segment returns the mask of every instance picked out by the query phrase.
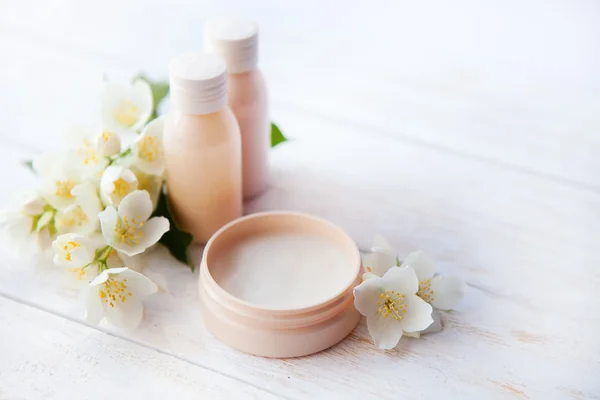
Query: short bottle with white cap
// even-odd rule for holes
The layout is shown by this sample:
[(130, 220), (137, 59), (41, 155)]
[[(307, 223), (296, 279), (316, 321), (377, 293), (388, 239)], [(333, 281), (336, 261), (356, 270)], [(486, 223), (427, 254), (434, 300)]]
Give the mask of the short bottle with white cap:
[(166, 120), (164, 140), (166, 164), (167, 193), (170, 205), (176, 221), (181, 228), (191, 233), (196, 243), (205, 243), (220, 227), (242, 215), (241, 139), (239, 127), (236, 118), (227, 104), (227, 78), (226, 65), (223, 59), (217, 55), (198, 52), (190, 52), (177, 57), (171, 62), (169, 68), (172, 109), (167, 116)]
[(239, 123), (242, 137), (242, 153), (243, 191), (245, 199), (250, 199), (258, 195), (266, 189), (268, 181), (268, 155), (270, 147), (270, 122), (268, 114), (267, 88), (263, 76), (257, 67), (258, 59), (258, 27), (253, 21), (245, 19), (230, 18), (210, 19), (205, 26), (205, 47), (208, 52), (213, 52), (222, 56), (226, 60), (229, 76), (229, 104)]

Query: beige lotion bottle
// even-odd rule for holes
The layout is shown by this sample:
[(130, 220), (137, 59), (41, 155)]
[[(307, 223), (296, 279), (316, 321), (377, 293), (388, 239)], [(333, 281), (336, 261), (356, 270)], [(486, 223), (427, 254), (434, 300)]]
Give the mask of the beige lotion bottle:
[(222, 226), (242, 215), (242, 183), (240, 130), (236, 118), (227, 104), (227, 74), (225, 61), (219, 55), (197, 52), (189, 52), (172, 59), (169, 68), (172, 108), (166, 118), (164, 141), (166, 165), (167, 194), (174, 217), (179, 226), (193, 235), (194, 242), (204, 244)]
[(229, 77), (229, 104), (239, 123), (242, 137), (242, 157), (243, 189), (244, 199), (251, 199), (262, 193), (266, 189), (268, 181), (268, 155), (270, 147), (270, 120), (268, 114), (268, 104), (266, 83), (260, 71), (257, 67), (258, 59), (258, 29), (257, 24), (250, 20), (238, 18), (221, 18), (209, 20), (205, 26), (205, 49), (209, 52), (217, 53), (226, 60)]

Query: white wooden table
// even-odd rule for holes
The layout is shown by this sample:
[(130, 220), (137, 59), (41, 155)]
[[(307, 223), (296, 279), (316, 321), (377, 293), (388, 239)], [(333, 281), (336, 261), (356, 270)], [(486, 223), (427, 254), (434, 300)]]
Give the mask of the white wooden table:
[(203, 3), (195, 0), (155, 1), (0, 1), (0, 157), (1, 207), (9, 206), (12, 195), (34, 185), (34, 177), (18, 163), (45, 149), (60, 146), (60, 131), (74, 124), (94, 122), (103, 73), (113, 79), (126, 79), (142, 69), (154, 78), (165, 78), (168, 60), (179, 52), (200, 47), (203, 20), (218, 11), (232, 9), (256, 18), (262, 27), (261, 65), (270, 83), (273, 118), (293, 140), (272, 151), (272, 177), (269, 192), (246, 206), (248, 212), (275, 209), (301, 210), (323, 216), (343, 227), (365, 249), (374, 233), (384, 234), (402, 255), (421, 247), (438, 259), (440, 272), (460, 274), (470, 284), (466, 300), (454, 313), (443, 315), (444, 331), (417, 339), (404, 339), (394, 351), (379, 351), (372, 344), (363, 322), (345, 341), (322, 353), (298, 359), (270, 360), (243, 354), (220, 343), (204, 328), (198, 306), (197, 275), (172, 261), (162, 248), (148, 257), (147, 273), (162, 289), (145, 303), (145, 319), (135, 332), (85, 325), (77, 292), (51, 264), (0, 245), (0, 399), (215, 398), (365, 399), (370, 398), (600, 398), (600, 3), (592, 1), (387, 1), (336, 1)]

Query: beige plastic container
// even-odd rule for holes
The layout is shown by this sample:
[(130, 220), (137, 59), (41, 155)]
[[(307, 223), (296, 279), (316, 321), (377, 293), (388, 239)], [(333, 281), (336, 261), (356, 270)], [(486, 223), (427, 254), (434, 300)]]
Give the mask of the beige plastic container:
[(205, 243), (219, 228), (242, 215), (241, 139), (238, 123), (227, 104), (227, 76), (225, 63), (218, 55), (192, 52), (181, 55), (172, 61), (169, 68), (172, 109), (166, 118), (164, 140), (167, 182), (167, 195), (177, 223), (181, 228), (191, 233), (196, 243)]
[(251, 199), (262, 193), (266, 189), (268, 181), (268, 155), (270, 147), (270, 121), (268, 113), (268, 104), (267, 87), (263, 76), (258, 67), (258, 27), (256, 23), (250, 20), (241, 18), (216, 18), (208, 21), (205, 26), (205, 50), (218, 54), (224, 58), (227, 64), (229, 79), (228, 93), (230, 106), (239, 123), (242, 137), (242, 155), (243, 187), (244, 199)]
[(267, 212), (246, 216), (224, 226), (211, 238), (206, 246), (200, 267), (199, 290), (204, 320), (209, 330), (223, 342), (244, 352), (267, 357), (297, 357), (321, 351), (339, 342), (353, 330), (359, 321), (360, 315), (354, 307), (352, 289), (360, 283), (361, 269), (360, 254), (354, 242), (339, 228), (325, 220), (305, 214), (290, 212)]

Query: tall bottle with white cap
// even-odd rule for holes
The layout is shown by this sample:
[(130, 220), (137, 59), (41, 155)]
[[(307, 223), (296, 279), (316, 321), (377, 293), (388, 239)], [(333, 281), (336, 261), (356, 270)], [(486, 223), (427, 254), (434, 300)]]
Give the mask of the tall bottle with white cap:
[(172, 109), (166, 119), (164, 139), (167, 181), (167, 195), (176, 221), (181, 228), (191, 233), (196, 243), (205, 243), (220, 227), (242, 215), (241, 139), (239, 127), (236, 118), (227, 104), (227, 75), (225, 61), (217, 55), (193, 52), (176, 57), (169, 66), (170, 86)]
[(229, 75), (229, 104), (239, 123), (242, 137), (242, 153), (243, 191), (245, 200), (255, 197), (266, 189), (268, 180), (268, 154), (270, 147), (270, 122), (268, 114), (267, 90), (264, 78), (257, 67), (258, 59), (258, 27), (253, 21), (245, 19), (227, 18), (209, 20), (205, 26), (205, 47), (207, 51), (216, 53), (222, 56), (226, 61)]

